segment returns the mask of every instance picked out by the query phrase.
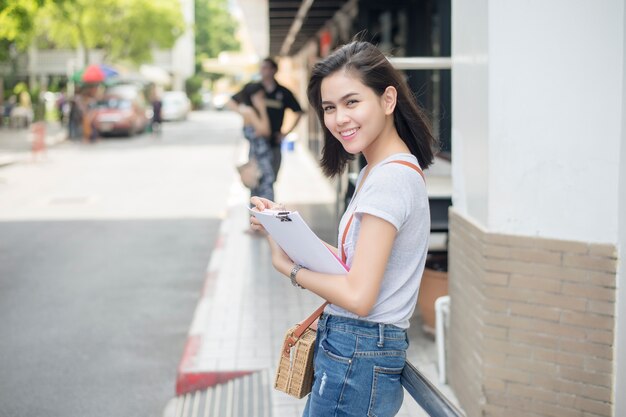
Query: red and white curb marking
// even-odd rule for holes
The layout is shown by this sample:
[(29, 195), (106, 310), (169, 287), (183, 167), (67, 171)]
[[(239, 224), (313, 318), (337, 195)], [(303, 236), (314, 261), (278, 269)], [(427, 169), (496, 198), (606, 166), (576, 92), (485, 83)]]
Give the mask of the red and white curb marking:
[(211, 300), (224, 256), (224, 249), (227, 241), (230, 224), (229, 216), (235, 204), (241, 204), (241, 197), (237, 199), (237, 194), (241, 192), (241, 186), (234, 183), (229, 201), (228, 210), (220, 226), (217, 239), (208, 264), (205, 281), (202, 290), (201, 297), (196, 307), (181, 360), (178, 367), (176, 386), (176, 394), (181, 395), (198, 390), (205, 389), (220, 383), (224, 383), (236, 378), (251, 374), (258, 370), (238, 370), (226, 371), (222, 370), (216, 371), (207, 370), (201, 366), (199, 356), (204, 339), (208, 333), (208, 320), (210, 316)]

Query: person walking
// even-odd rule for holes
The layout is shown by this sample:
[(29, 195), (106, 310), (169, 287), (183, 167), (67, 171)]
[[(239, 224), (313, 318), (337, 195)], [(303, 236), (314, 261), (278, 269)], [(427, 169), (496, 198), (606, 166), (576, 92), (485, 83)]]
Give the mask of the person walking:
[[(340, 48), (313, 67), (307, 93), (311, 108), (315, 110), (323, 127), (325, 141), (320, 165), (327, 176), (339, 175), (354, 156), (362, 153), (367, 163), (357, 178), (357, 189), (340, 222), (338, 233), (338, 248), (331, 247), (350, 269), (345, 275), (332, 275), (314, 272), (294, 263), (269, 236), (273, 267), (296, 285), (313, 292), (329, 302), (319, 320), (314, 357), (314, 378), (312, 390), (308, 397), (303, 416), (395, 416), (404, 402), (401, 378), (405, 365), (409, 320), (414, 310), (427, 253), (430, 230), (429, 204), (422, 170), (432, 164), (437, 143), (424, 113), (419, 107), (404, 78), (374, 45), (357, 40)], [(259, 211), (282, 207), (267, 199), (255, 196), (250, 203)], [(251, 228), (265, 231), (257, 219), (251, 217)]]

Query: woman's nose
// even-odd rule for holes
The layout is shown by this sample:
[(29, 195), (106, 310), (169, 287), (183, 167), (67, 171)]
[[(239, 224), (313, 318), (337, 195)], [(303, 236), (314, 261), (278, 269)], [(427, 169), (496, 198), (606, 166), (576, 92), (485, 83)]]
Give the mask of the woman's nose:
[(335, 113), (335, 117), (337, 125), (341, 125), (345, 124), (349, 122), (349, 117), (348, 112), (343, 109), (337, 108), (337, 109)]

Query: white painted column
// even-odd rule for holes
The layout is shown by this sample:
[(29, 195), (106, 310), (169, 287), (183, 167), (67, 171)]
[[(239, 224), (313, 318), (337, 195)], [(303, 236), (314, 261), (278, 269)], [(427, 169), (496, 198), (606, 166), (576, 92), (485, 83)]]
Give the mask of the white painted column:
[[(626, 396), (616, 394), (626, 392), (626, 213), (626, 89), (626, 29), (622, 36), (622, 59), (623, 65), (622, 76), (622, 102), (621, 111), (622, 117), (619, 186), (618, 190), (619, 198), (618, 212), (620, 216), (619, 221), (618, 254), (620, 261), (618, 265), (617, 286), (616, 324), (615, 341), (615, 372), (616, 376), (614, 392), (615, 405), (614, 416), (626, 416)], [(626, 24), (626, 7), (623, 13), (623, 24)]]
[(488, 123), (489, 119), (488, 86), (488, 46), (489, 41), (488, 14), (488, 0), (453, 0), (452, 9), (452, 56), (453, 60), (452, 79), (452, 112), (453, 116), (452, 135), (452, 155), (453, 203), (457, 211), (486, 227), (488, 218), (489, 138)]
[(190, 0), (181, 0), (180, 3), (185, 24), (185, 30), (181, 36), (177, 39), (171, 51), (172, 89), (176, 91), (183, 91), (185, 87), (185, 80), (193, 75), (195, 70), (195, 37), (193, 29), (194, 21), (195, 17), (194, 12), (194, 2)]
[(623, 1), (596, 2), (563, 0), (533, 3), (506, 0), (489, 3), (489, 88), (488, 95), (489, 117), (489, 185), (488, 228), (495, 232), (615, 244), (617, 240), (617, 188), (619, 169), (623, 65)]
[(622, 62), (623, 2), (594, 2), (563, 0), (533, 3), (505, 0), (496, 2), (455, 0), (453, 4), (453, 154), (454, 206), (462, 213), (494, 232), (615, 244), (617, 240), (617, 190), (621, 120), (622, 81)]

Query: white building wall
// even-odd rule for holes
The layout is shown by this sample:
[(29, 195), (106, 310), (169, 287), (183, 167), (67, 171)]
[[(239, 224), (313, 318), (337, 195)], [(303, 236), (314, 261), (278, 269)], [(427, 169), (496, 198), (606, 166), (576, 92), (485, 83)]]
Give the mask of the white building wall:
[(505, 0), (489, 3), (489, 85), (488, 92), (489, 114), (489, 186), (488, 229), (498, 232), (597, 242), (617, 243), (617, 201), (623, 66), (623, 1), (592, 2), (581, 0), (559, 0), (527, 2)]
[(240, 33), (242, 45), (242, 50), (246, 53), (252, 52), (262, 58), (266, 57), (269, 53), (269, 5), (267, 0), (234, 0), (238, 7), (238, 13), (242, 14), (241, 19), (244, 23), (240, 29)]
[(489, 137), (488, 126), (489, 111), (487, 98), (488, 88), (488, 0), (454, 0), (452, 10), (452, 55), (453, 59), (452, 82), (453, 89), (452, 112), (454, 116), (452, 130), (452, 152), (454, 159), (452, 166), (453, 190), (453, 203), (456, 209), (463, 214), (483, 225), (487, 225), (487, 218), (489, 161), (488, 142)]
[(459, 211), (494, 232), (617, 244), (619, 152), (622, 117), (621, 113), (623, 60), (623, 1), (594, 2), (565, 0), (525, 2), (506, 0), (496, 2), (455, 0), (452, 7), (453, 45), (453, 154), (454, 204)]
[(184, 90), (184, 84), (185, 80), (193, 75), (195, 71), (195, 41), (193, 27), (195, 22), (194, 5), (194, 0), (180, 0), (182, 12), (185, 21), (186, 29), (182, 36), (178, 38), (172, 50), (171, 58), (172, 74), (173, 78), (172, 83), (173, 90)]
[[(626, 71), (622, 71), (622, 93), (621, 114), (622, 118), (621, 131), (620, 169), (619, 182), (619, 194), (618, 211), (621, 215), (619, 219), (618, 255), (621, 260), (618, 267), (617, 283), (618, 293), (616, 317), (615, 355), (615, 368), (616, 372), (615, 393), (626, 393), (626, 267), (626, 213), (626, 178)], [(626, 395), (615, 395), (615, 416), (626, 416)], [(626, 30), (622, 34), (622, 65), (626, 70)], [(626, 23), (626, 7), (622, 14), (622, 28)]]

